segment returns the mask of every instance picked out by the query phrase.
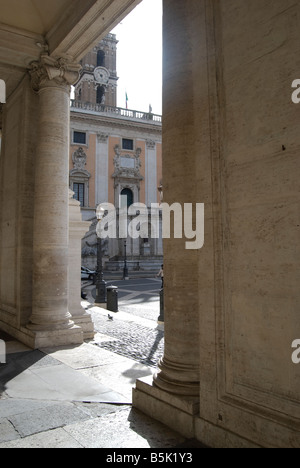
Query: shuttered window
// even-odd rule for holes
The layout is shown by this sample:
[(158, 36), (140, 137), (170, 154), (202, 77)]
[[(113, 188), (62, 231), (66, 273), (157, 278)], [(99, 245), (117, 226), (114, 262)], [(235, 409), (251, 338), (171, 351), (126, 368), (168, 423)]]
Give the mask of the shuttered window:
[(85, 189), (85, 184), (83, 183), (74, 183), (73, 186), (73, 191), (75, 192), (74, 197), (75, 199), (79, 201), (82, 207), (84, 206), (85, 199), (84, 195)]

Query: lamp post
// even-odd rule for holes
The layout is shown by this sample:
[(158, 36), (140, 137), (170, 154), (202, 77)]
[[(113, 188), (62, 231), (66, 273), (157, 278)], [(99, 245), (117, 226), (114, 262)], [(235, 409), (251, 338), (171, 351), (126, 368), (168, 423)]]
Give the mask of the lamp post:
[[(164, 277), (162, 277), (162, 284), (160, 292), (160, 317), (159, 315), (158, 322), (164, 323)], [(163, 203), (163, 184), (161, 180), (160, 187), (159, 185), (158, 190), (160, 198), (160, 202)]]
[(101, 222), (104, 216), (105, 210), (100, 205), (97, 209), (96, 214), (98, 221), (98, 223), (96, 231), (97, 235), (97, 270), (96, 289), (96, 293), (95, 304), (101, 304), (106, 303), (107, 299), (106, 286), (107, 286), (103, 276), (102, 253), (102, 249), (101, 226)]
[(127, 263), (127, 242), (125, 239), (124, 244), (124, 249), (125, 253), (124, 258), (124, 263), (123, 276), (123, 280), (129, 280), (128, 270)]

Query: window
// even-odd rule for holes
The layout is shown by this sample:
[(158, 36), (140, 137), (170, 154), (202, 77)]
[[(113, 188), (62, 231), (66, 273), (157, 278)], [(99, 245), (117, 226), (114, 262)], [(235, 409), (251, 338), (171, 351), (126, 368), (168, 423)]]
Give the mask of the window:
[(121, 208), (125, 208), (127, 206), (128, 209), (133, 203), (134, 202), (133, 198), (133, 193), (131, 189), (127, 188), (125, 189), (123, 189), (121, 193)]
[(96, 98), (97, 104), (104, 104), (105, 90), (104, 86), (98, 86), (97, 89), (97, 96)]
[(124, 150), (128, 150), (133, 151), (134, 149), (134, 141), (131, 139), (122, 139), (122, 149)]
[(98, 50), (97, 55), (97, 67), (105, 67), (105, 52), (102, 50)]
[(73, 143), (77, 144), (86, 145), (87, 137), (85, 132), (82, 132), (74, 131), (73, 138)]
[(73, 186), (73, 191), (75, 192), (74, 197), (77, 201), (79, 201), (82, 207), (84, 206), (85, 198), (85, 184), (83, 183), (74, 183)]

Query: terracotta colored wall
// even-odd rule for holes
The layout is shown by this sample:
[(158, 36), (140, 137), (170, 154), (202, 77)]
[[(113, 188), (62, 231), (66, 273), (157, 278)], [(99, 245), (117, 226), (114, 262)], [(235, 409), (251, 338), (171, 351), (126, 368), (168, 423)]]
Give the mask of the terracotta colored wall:
[(89, 186), (89, 207), (95, 207), (95, 165), (96, 143), (96, 134), (89, 134), (88, 139), (88, 146), (85, 146), (76, 144), (76, 145), (72, 144), (70, 151), (70, 171), (74, 168), (72, 160), (73, 153), (82, 147), (87, 156), (87, 163), (85, 168), (91, 175)]

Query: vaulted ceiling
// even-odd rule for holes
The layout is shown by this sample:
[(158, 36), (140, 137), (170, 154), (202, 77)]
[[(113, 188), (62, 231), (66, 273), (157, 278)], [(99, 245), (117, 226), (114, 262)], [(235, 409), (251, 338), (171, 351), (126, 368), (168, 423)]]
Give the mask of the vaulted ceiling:
[(49, 1), (41, 0), (0, 0), (1, 22), (4, 24), (45, 36), (47, 33), (60, 18), (68, 8), (72, 2), (72, 0), (53, 0)]
[(77, 63), (101, 38), (112, 30), (141, 0), (0, 0), (0, 79), (6, 80), (8, 97), (23, 76), (32, 61), (38, 60), (45, 45), (52, 57), (63, 57), (67, 56)]

